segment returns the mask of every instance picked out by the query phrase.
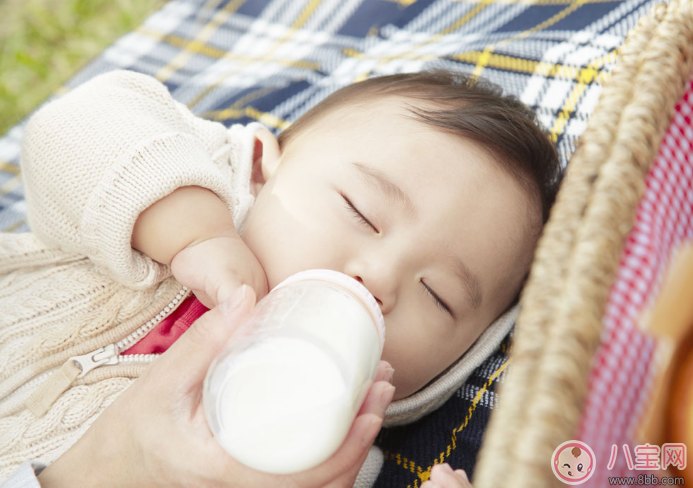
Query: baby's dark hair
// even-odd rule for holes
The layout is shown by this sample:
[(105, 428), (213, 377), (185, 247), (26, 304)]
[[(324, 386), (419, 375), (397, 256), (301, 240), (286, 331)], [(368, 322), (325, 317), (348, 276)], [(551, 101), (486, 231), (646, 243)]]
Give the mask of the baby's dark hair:
[[(484, 79), (443, 70), (390, 75), (372, 78), (344, 87), (330, 95), (292, 124), (277, 137), (283, 151), (291, 139), (331, 111), (348, 103), (367, 103), (382, 96), (396, 96), (428, 103), (411, 105), (410, 110), (415, 118), (449, 133), (474, 141), (494, 156), (501, 168), (511, 174), (529, 196), (539, 195), (543, 225), (547, 221), (562, 175), (557, 152), (545, 131), (541, 128), (535, 113), (514, 96), (502, 94), (502, 88)], [(436, 108), (423, 108), (422, 105), (432, 106)]]

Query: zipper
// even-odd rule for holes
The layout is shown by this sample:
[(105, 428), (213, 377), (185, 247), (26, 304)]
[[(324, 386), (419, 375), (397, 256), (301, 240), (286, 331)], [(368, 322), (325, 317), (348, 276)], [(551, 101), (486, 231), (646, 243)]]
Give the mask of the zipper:
[(126, 337), (116, 343), (111, 344), (90, 353), (80, 356), (69, 357), (68, 361), (75, 361), (78, 365), (81, 371), (76, 378), (81, 378), (95, 368), (106, 365), (113, 365), (125, 362), (151, 362), (161, 354), (147, 354), (121, 355), (121, 352), (126, 350), (135, 344), (142, 338), (153, 328), (164, 319), (175, 309), (178, 302), (184, 300), (188, 292), (188, 288), (184, 286), (165, 308), (155, 316)]
[[(182, 288), (166, 307), (154, 317), (125, 338), (114, 344), (116, 350), (116, 354), (118, 355), (123, 351), (127, 349), (136, 343), (143, 337), (155, 326), (165, 318), (175, 309), (177, 304), (187, 298), (188, 292), (188, 288), (184, 285)], [(135, 355), (138, 356), (149, 356), (147, 355)], [(123, 356), (116, 356), (120, 358)], [(159, 354), (154, 355), (158, 356)]]
[[(42, 383), (31, 395), (26, 402), (27, 407), (38, 416), (42, 416), (55, 401), (76, 379), (81, 378), (94, 369), (108, 365), (115, 365), (128, 362), (151, 362), (162, 354), (145, 354), (123, 355), (121, 353), (135, 344), (164, 319), (176, 308), (177, 304), (186, 298), (190, 290), (184, 285), (166, 307), (155, 316), (123, 339), (86, 354), (78, 356), (72, 356), (60, 366), (37, 377), (24, 385), (23, 390), (31, 385)], [(62, 369), (65, 373), (61, 375), (54, 375), (57, 369)], [(55, 382), (50, 379), (44, 382), (48, 377), (57, 377)], [(54, 384), (58, 382), (62, 384)]]

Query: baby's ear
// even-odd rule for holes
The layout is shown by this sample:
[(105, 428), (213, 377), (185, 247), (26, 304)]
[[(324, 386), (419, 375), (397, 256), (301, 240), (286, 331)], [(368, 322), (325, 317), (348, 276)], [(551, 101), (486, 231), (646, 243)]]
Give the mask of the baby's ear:
[(274, 173), (279, 164), (281, 154), (277, 138), (268, 130), (263, 128), (257, 130), (255, 134), (255, 138), (253, 158), (253, 168), (251, 181), (258, 191)]

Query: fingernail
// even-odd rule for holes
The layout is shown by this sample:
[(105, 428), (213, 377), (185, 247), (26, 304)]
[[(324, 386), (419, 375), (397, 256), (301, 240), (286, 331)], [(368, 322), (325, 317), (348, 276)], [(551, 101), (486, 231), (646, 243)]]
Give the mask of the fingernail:
[(392, 383), (392, 381), (394, 374), (395, 370), (392, 368), (387, 368), (386, 371), (386, 381)]
[(441, 465), (442, 468), (447, 471), (451, 473), (453, 472), (452, 468), (451, 467), (448, 463), (445, 463)]
[(372, 419), (367, 427), (366, 432), (362, 440), (362, 444), (364, 447), (368, 447), (372, 444), (381, 428), (382, 420), (380, 419)]
[(391, 402), (394, 395), (395, 387), (390, 384), (384, 388), (380, 398), (380, 404), (384, 413)]
[(244, 284), (232, 294), (230, 298), (226, 301), (221, 304), (220, 308), (222, 313), (227, 316), (231, 314), (236, 309), (246, 300), (247, 295), (247, 285)]

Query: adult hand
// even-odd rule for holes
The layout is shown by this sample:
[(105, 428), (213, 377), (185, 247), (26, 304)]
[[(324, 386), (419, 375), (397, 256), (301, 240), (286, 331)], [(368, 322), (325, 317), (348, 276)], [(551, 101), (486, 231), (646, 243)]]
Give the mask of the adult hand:
[(192, 487), (218, 487), (351, 488), (356, 477), (380, 428), (385, 411), (394, 393), (394, 388), (385, 379), (390, 364), (381, 361), (377, 380), (371, 387), (364, 403), (344, 443), (335, 454), (318, 467), (299, 473), (281, 476), (259, 472), (236, 461), (220, 447), (207, 425), (202, 404), (202, 384), (208, 367), (255, 304), (255, 294), (247, 285), (231, 297), (236, 303), (225, 303), (209, 311), (199, 319), (123, 393), (105, 410), (74, 446), (41, 473), (39, 480), (42, 487), (64, 486), (137, 487), (179, 486)]

